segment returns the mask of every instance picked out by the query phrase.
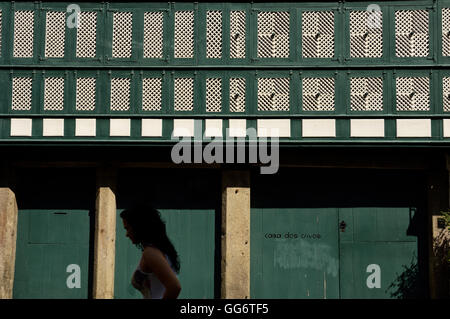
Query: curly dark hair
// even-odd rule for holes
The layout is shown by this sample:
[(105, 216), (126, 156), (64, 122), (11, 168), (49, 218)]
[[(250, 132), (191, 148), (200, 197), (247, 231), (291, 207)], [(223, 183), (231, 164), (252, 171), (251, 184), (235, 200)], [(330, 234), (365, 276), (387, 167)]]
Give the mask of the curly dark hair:
[(168, 256), (176, 273), (179, 273), (180, 267), (179, 256), (172, 243), (168, 237), (166, 231), (166, 227), (165, 223), (162, 219), (159, 211), (152, 207), (144, 206), (138, 206), (132, 208), (126, 209), (121, 212), (120, 217), (125, 220), (131, 227), (137, 242), (136, 246), (142, 250), (144, 250), (145, 246), (153, 245), (159, 249)]

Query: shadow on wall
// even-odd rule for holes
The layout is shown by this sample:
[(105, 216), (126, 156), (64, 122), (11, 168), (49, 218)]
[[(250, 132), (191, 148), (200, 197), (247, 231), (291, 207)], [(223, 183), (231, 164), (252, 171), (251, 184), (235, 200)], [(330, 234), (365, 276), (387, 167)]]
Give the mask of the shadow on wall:
[(403, 265), (404, 270), (387, 289), (386, 292), (389, 293), (391, 298), (400, 299), (411, 299), (420, 298), (421, 294), (419, 274), (419, 267), (417, 263), (417, 257), (413, 255), (410, 266)]
[(427, 295), (426, 290), (427, 288), (426, 279), (428, 275), (426, 263), (424, 261), (426, 240), (423, 232), (421, 228), (424, 223), (424, 215), (416, 214), (411, 215), (411, 210), (410, 213), (410, 220), (407, 231), (407, 235), (417, 237), (418, 241), (419, 249), (417, 253), (414, 253), (408, 265), (402, 265), (403, 270), (400, 274), (396, 273), (396, 277), (395, 279), (386, 290), (386, 294), (389, 294), (391, 299), (412, 299), (425, 298)]
[[(438, 285), (437, 290), (437, 295), (441, 298), (450, 298), (450, 240), (445, 231), (441, 231), (438, 237), (434, 238), (433, 249), (433, 265), (434, 271), (437, 277), (437, 281)], [(387, 290), (392, 298), (403, 299), (409, 299), (420, 298), (421, 296), (419, 269), (417, 262), (416, 263), (417, 258), (414, 256), (409, 266), (403, 265), (404, 270), (388, 288)]]
[(446, 223), (446, 229), (442, 229), (437, 237), (435, 237), (433, 245), (433, 266), (436, 277), (437, 287), (436, 287), (438, 298), (450, 298), (450, 235), (449, 237), (450, 231), (446, 230), (450, 225)]

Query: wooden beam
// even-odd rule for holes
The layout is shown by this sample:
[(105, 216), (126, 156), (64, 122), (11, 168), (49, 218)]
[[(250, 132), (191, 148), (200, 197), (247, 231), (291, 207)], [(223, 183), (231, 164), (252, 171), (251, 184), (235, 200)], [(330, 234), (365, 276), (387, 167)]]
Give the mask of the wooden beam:
[[(183, 163), (181, 164), (177, 164), (170, 162), (118, 162), (116, 163), (111, 163), (111, 166), (115, 167), (126, 168), (205, 168), (216, 169), (220, 168), (220, 164), (214, 164), (216, 163), (209, 164), (203, 163), (205, 164), (187, 164)], [(30, 161), (20, 161), (14, 163), (14, 167), (23, 168), (50, 168), (54, 167), (71, 168), (98, 167), (98, 168), (102, 166), (102, 161), (94, 162), (83, 162), (61, 161), (50, 162)]]
[(68, 168), (75, 167), (73, 168), (80, 167), (99, 167), (101, 166), (101, 162), (87, 162), (57, 161), (53, 162), (43, 161), (45, 162), (39, 161), (18, 161), (14, 163), (14, 167), (23, 168), (46, 168), (59, 167)]

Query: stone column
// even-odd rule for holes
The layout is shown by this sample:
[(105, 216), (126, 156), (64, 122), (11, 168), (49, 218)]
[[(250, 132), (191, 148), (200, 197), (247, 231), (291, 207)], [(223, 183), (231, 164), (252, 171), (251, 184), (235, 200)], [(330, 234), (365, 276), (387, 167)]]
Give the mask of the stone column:
[(15, 264), (17, 231), (18, 209), (15, 194), (12, 188), (11, 189), (10, 177), (11, 168), (4, 163), (0, 163), (1, 167), (0, 168), (0, 299), (11, 299), (13, 295), (13, 291)]
[(249, 171), (224, 171), (222, 177), (222, 227), (221, 242), (222, 246), (221, 277), (222, 281), (221, 290), (221, 297), (227, 299), (246, 299), (250, 298), (250, 175)]
[(115, 261), (116, 216), (116, 202), (115, 193), (116, 173), (114, 169), (110, 168), (99, 168), (97, 172), (97, 191), (96, 202), (95, 225), (94, 257), (93, 296), (94, 299), (110, 299), (114, 298), (114, 283)]
[(442, 217), (441, 211), (447, 211), (450, 206), (449, 199), (449, 174), (448, 170), (450, 170), (449, 159), (447, 156), (447, 171), (443, 170), (437, 171), (430, 171), (428, 179), (428, 222), (427, 229), (429, 244), (429, 262), (430, 298), (434, 299), (439, 298), (446, 298), (450, 297), (449, 272), (446, 253), (449, 251), (450, 235), (446, 228), (440, 228), (438, 222)]

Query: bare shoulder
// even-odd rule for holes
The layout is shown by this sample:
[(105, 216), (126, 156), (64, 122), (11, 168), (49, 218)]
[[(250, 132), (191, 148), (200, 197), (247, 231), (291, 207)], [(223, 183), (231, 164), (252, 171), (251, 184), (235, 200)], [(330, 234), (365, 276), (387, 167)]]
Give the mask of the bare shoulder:
[(175, 273), (171, 267), (168, 261), (161, 250), (155, 247), (145, 247), (143, 254), (143, 261), (145, 266), (148, 270), (143, 271), (155, 273), (156, 276), (166, 289), (163, 299), (170, 298), (177, 298), (180, 292), (181, 288), (180, 282)]
[(163, 255), (162, 251), (158, 248), (154, 246), (145, 246), (143, 253), (144, 255), (148, 256), (159, 255), (163, 257)]
[(153, 272), (157, 269), (163, 267), (168, 266), (168, 264), (161, 250), (153, 246), (147, 246), (144, 248), (143, 255), (144, 267), (146, 272)]

